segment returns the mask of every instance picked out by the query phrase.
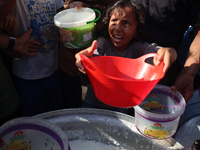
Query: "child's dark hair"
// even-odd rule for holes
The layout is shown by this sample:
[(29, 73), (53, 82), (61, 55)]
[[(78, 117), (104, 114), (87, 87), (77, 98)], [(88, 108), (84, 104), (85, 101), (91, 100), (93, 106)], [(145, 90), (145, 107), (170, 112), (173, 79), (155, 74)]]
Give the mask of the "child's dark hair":
[[(118, 9), (116, 10), (121, 13), (122, 13), (122, 9), (127, 6), (132, 8), (135, 13), (135, 14), (137, 21), (138, 24), (137, 29), (137, 39), (141, 40), (143, 37), (145, 18), (146, 10), (145, 6), (142, 1), (143, 0), (120, 0), (118, 1), (107, 9), (105, 16), (103, 20), (103, 21), (107, 28), (105, 29), (108, 29), (108, 25), (112, 14), (114, 10)], [(106, 34), (104, 33), (105, 36), (108, 36), (107, 32)]]

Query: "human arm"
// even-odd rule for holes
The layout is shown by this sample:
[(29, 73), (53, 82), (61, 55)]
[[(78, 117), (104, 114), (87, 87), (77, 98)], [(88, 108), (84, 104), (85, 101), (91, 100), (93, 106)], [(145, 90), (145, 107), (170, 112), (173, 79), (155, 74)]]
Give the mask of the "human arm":
[[(20, 57), (21, 55), (34, 56), (37, 54), (29, 52), (36, 52), (41, 48), (41, 44), (38, 42), (34, 40), (29, 38), (30, 35), (32, 31), (32, 29), (29, 30), (19, 37), (18, 34), (17, 24), (14, 16), (10, 14), (8, 14), (5, 18), (4, 20), (0, 21), (0, 48), (4, 49), (5, 52), (13, 57)], [(15, 43), (12, 51), (6, 51), (5, 49), (8, 47), (9, 43), (10, 36), (15, 37)]]
[(6, 144), (5, 143), (1, 137), (0, 139), (0, 147), (2, 147)]
[[(16, 38), (15, 42), (15, 46), (14, 46), (12, 51), (10, 52), (5, 52), (14, 57), (19, 56), (19, 54), (21, 55), (32, 56), (30, 57), (36, 56), (36, 53), (31, 53), (34, 52), (38, 52), (41, 47), (41, 43), (32, 39), (29, 38), (32, 31), (32, 29), (29, 29), (28, 31), (23, 34), (19, 36), (15, 37)], [(0, 46), (2, 49), (6, 49), (8, 47), (9, 41), (9, 35), (2, 33), (0, 33)]]
[[(66, 0), (65, 3), (64, 8), (67, 9), (71, 8), (80, 9), (84, 6), (86, 7), (86, 5), (84, 5), (84, 3), (80, 1), (72, 1)], [(88, 7), (88, 6), (87, 5), (87, 7)]]
[(9, 34), (9, 35), (16, 36), (18, 35), (18, 31), (16, 21), (14, 16), (10, 14), (8, 14), (4, 20), (0, 21), (0, 31), (5, 33), (5, 32)]
[(85, 69), (81, 62), (81, 58), (80, 55), (84, 55), (90, 57), (88, 56), (92, 56), (95, 49), (97, 49), (97, 42), (98, 41), (94, 40), (91, 46), (79, 52), (75, 55), (76, 60), (75, 64), (79, 70), (83, 73), (87, 73), (85, 71)]
[(196, 27), (195, 30), (195, 37), (189, 49), (188, 55), (182, 71), (178, 78), (176, 79), (175, 84), (175, 85), (171, 87), (172, 90), (176, 90), (180, 92), (183, 96), (184, 97), (186, 102), (188, 102), (192, 96), (193, 94), (193, 86), (194, 78), (200, 66), (200, 27)]
[(163, 47), (161, 48), (157, 51), (158, 57), (155, 57), (153, 61), (155, 65), (159, 65), (161, 62), (162, 61), (164, 62), (164, 66), (163, 71), (165, 74), (168, 69), (169, 69), (173, 62), (175, 62), (177, 58), (177, 54), (175, 49), (170, 47)]
[(11, 10), (12, 9), (16, 2), (16, 0), (0, 0), (0, 20), (4, 20), (7, 15)]
[[(177, 58), (177, 54), (175, 50), (175, 49), (168, 47), (164, 48), (161, 48), (157, 51), (158, 57), (155, 57), (153, 61), (155, 65), (158, 65), (162, 62), (160, 61), (164, 61), (164, 65), (163, 72), (166, 72), (172, 64)], [(79, 69), (80, 71), (84, 71), (84, 68), (82, 64), (81, 65), (81, 60), (80, 55), (91, 56), (93, 55), (95, 49), (97, 49), (97, 42), (98, 41), (94, 40), (91, 46), (87, 48), (86, 49), (81, 51), (75, 55), (76, 61), (76, 65)]]
[(82, 2), (82, 1), (66, 0), (65, 3), (64, 8), (66, 9), (70, 8), (81, 9), (82, 7), (86, 7), (93, 8), (97, 9), (101, 12), (105, 9), (107, 5), (104, 3), (108, 1), (106, 1), (104, 2), (103, 0), (104, 4), (100, 3), (100, 1), (91, 0)]

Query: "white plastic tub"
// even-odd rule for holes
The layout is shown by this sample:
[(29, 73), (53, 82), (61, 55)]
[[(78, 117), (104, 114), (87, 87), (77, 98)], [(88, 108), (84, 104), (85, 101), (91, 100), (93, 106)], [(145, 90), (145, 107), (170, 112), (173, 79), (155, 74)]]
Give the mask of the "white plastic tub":
[[(100, 11), (99, 11), (95, 9), (91, 9), (86, 7), (80, 8), (82, 9), (77, 10), (74, 8), (64, 10), (60, 12), (54, 16), (54, 23), (58, 28), (59, 26), (59, 32), (61, 36), (62, 41), (64, 46), (68, 48), (75, 49), (85, 48), (91, 44), (95, 37), (95, 21), (99, 20), (100, 16), (101, 16)], [(96, 16), (95, 12), (97, 12), (99, 13), (99, 17), (96, 19), (95, 20)]]
[(30, 117), (21, 117), (9, 121), (4, 124), (0, 127), (0, 136), (5, 143), (4, 147), (0, 148), (0, 150), (48, 150), (46, 149), (53, 150), (70, 150), (68, 140), (66, 135), (61, 128), (54, 124), (43, 119)]
[(173, 136), (175, 133), (177, 129), (180, 117), (183, 113), (185, 109), (186, 104), (184, 99), (180, 93), (178, 92), (171, 91), (169, 87), (161, 85), (157, 85), (140, 105), (134, 107), (135, 111), (135, 121), (136, 127), (140, 133), (146, 136), (147, 137), (157, 139), (165, 139)]

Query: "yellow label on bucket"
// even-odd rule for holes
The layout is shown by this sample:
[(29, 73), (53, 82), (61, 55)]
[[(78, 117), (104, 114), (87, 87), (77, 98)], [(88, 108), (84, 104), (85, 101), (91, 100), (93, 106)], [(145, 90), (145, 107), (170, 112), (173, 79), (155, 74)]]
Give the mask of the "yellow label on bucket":
[(18, 131), (13, 135), (15, 136), (10, 139), (11, 142), (6, 145), (3, 150), (29, 150), (31, 149), (31, 145), (29, 144), (32, 142), (27, 142), (23, 139), (27, 136), (22, 134), (24, 133), (23, 132), (19, 130), (20, 131)]
[(170, 136), (171, 134), (171, 129), (169, 130), (165, 130), (165, 127), (161, 126), (163, 125), (159, 123), (155, 123), (152, 127), (151, 125), (151, 128), (147, 129), (149, 128), (145, 127), (144, 132), (144, 134), (148, 136), (153, 138), (162, 139)]

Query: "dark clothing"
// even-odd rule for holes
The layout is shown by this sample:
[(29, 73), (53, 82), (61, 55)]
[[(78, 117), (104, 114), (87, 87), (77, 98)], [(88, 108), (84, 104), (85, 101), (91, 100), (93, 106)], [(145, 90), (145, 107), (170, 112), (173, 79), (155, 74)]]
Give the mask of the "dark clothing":
[[(117, 1), (115, 0), (79, 0), (82, 2), (88, 5), (87, 6), (87, 7), (94, 8), (95, 8), (96, 5), (96, 7), (98, 6), (101, 7), (98, 5), (101, 5), (105, 7), (107, 7), (109, 5), (113, 4), (113, 3)], [(67, 2), (65, 3), (70, 3), (74, 1), (77, 1), (75, 0), (64, 0)]]
[[(178, 54), (178, 57), (183, 57), (187, 55), (187, 51), (183, 51), (179, 48), (182, 42), (184, 35), (184, 34), (190, 25), (193, 26), (200, 26), (200, 1), (198, 0), (170, 0), (166, 1), (154, 0), (143, 0), (145, 3), (147, 8), (146, 25), (148, 32), (147, 34), (146, 32), (146, 39), (144, 39), (148, 42), (154, 42), (161, 46), (166, 47), (174, 47)], [(159, 83), (169, 86), (175, 85), (174, 84), (177, 77), (180, 73), (183, 67), (184, 66), (179, 63), (181, 62), (176, 61), (170, 68), (167, 72), (165, 76)]]
[(61, 109), (63, 108), (63, 101), (61, 85), (60, 80), (60, 76), (58, 71), (55, 71), (50, 77), (42, 78), (44, 79), (32, 80), (28, 80), (22, 79), (16, 76), (13, 77), (17, 92), (18, 92), (20, 99), (22, 103), (21, 105), (22, 115), (25, 116), (31, 116), (50, 111)]
[(81, 108), (82, 106), (82, 84), (80, 76), (76, 76), (70, 75), (60, 69), (61, 82), (62, 86), (63, 94), (63, 100), (64, 108)]
[(64, 46), (63, 43), (60, 42), (59, 53), (59, 67), (61, 80), (63, 95), (63, 100), (64, 108), (78, 108), (82, 107), (82, 89), (81, 85), (82, 85), (81, 79), (79, 75), (79, 71), (75, 64), (76, 59), (75, 58), (75, 54), (79, 52), (79, 51), (83, 49), (70, 49)]
[(146, 23), (149, 34), (149, 38), (147, 42), (154, 42), (161, 46), (166, 47), (174, 47), (177, 51), (183, 39), (184, 34), (190, 25), (193, 26), (200, 26), (200, 1), (198, 0), (170, 0), (166, 1), (154, 0), (144, 0), (147, 7), (147, 14)]
[(0, 55), (0, 125), (9, 120), (10, 119), (20, 116), (18, 113), (18, 110), (20, 106), (20, 102), (21, 103), (15, 88), (11, 79), (11, 77), (3, 62), (1, 54)]

